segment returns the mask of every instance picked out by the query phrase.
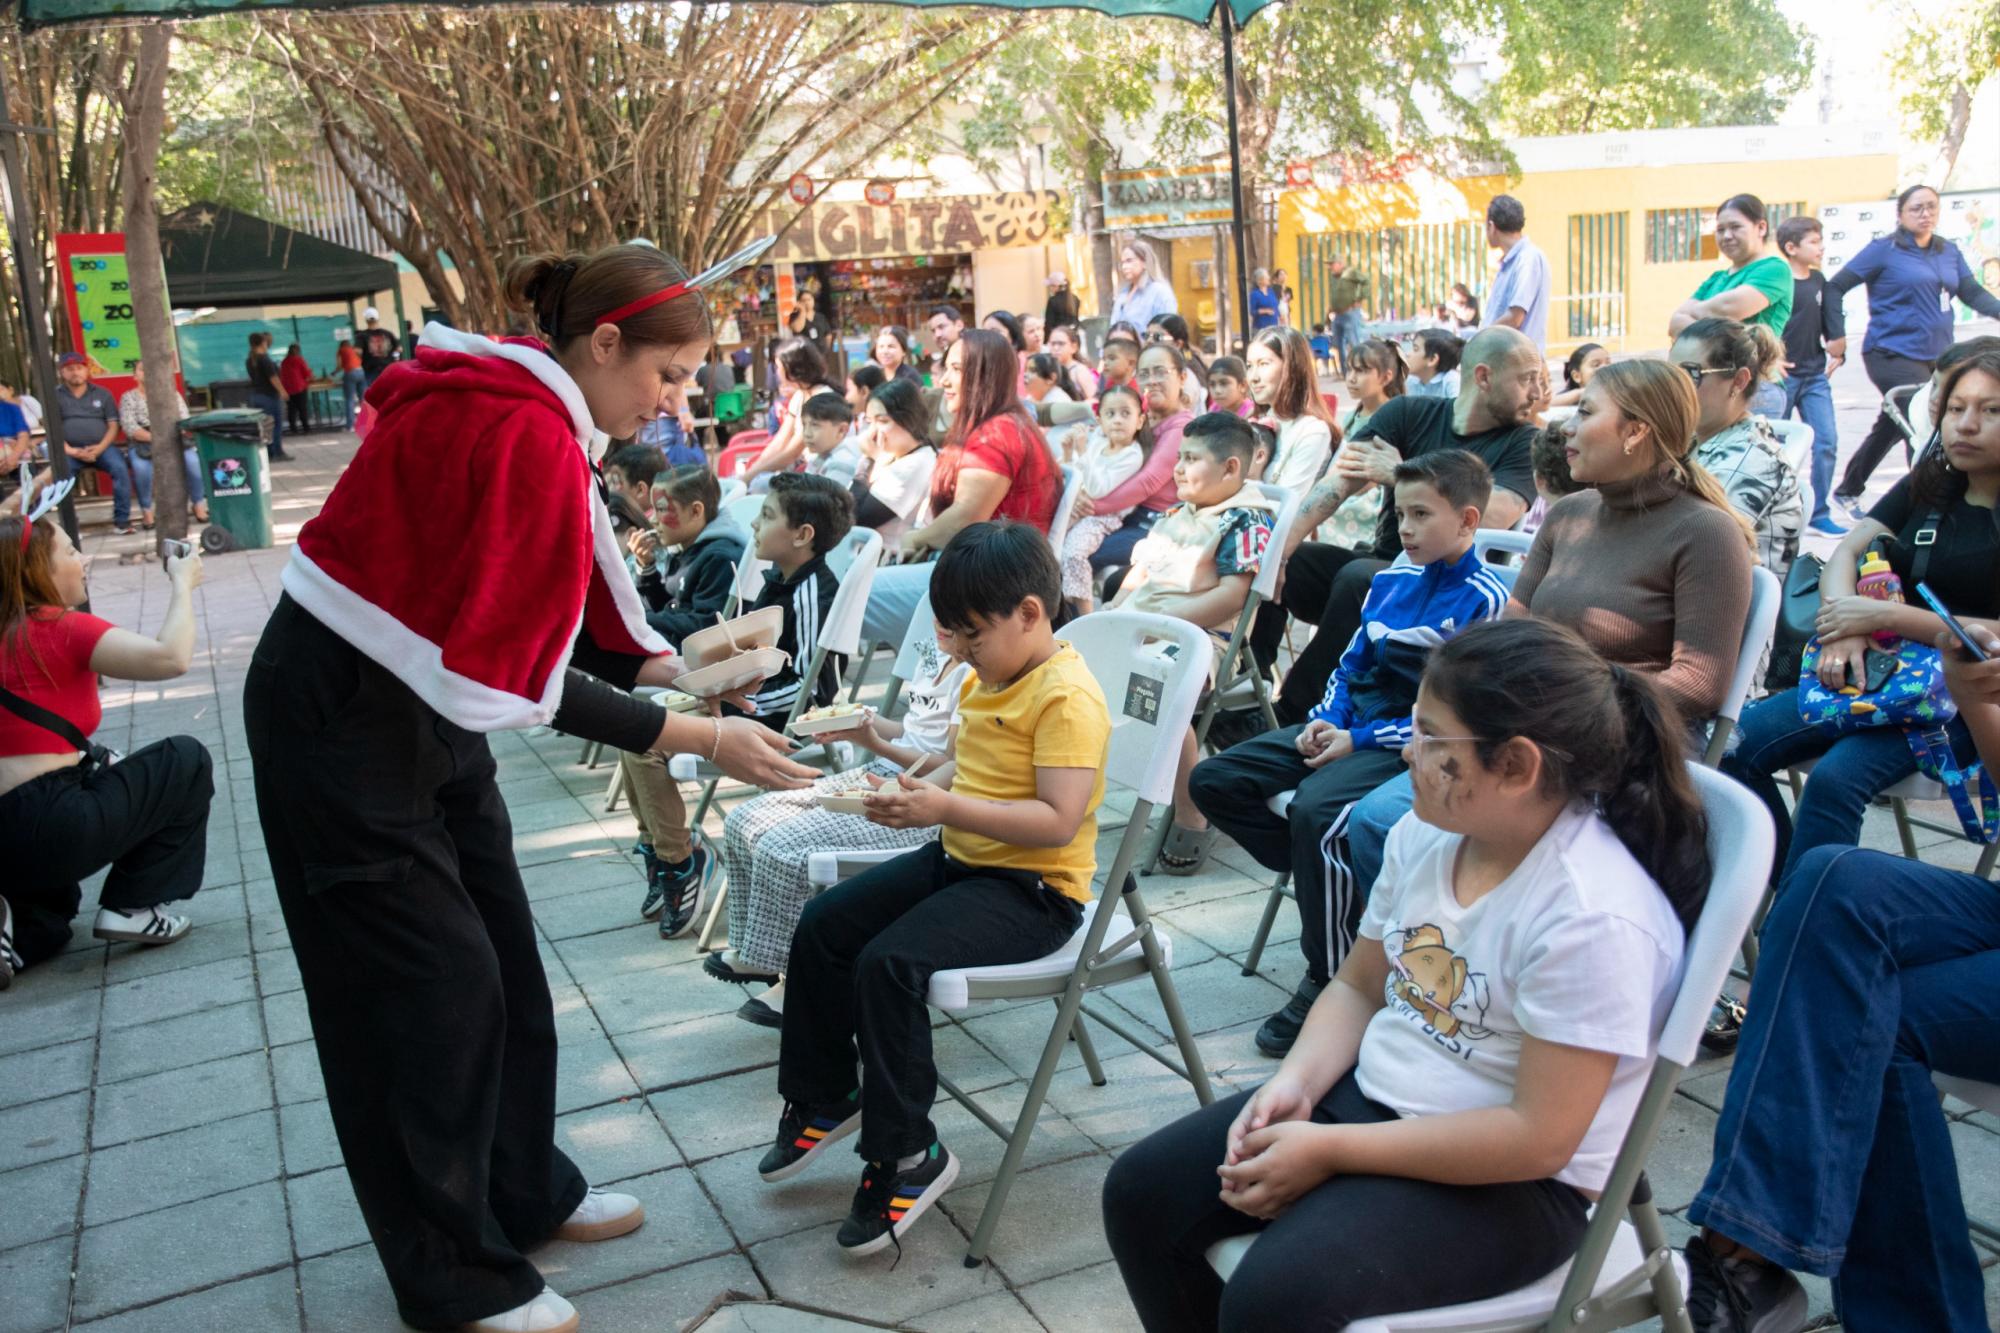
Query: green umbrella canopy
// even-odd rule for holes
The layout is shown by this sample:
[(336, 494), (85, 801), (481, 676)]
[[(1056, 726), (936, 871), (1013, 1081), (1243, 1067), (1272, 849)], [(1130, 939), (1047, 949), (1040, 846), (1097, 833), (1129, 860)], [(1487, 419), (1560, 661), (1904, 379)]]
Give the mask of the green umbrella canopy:
[[(329, 11), (356, 10), (408, 0), (20, 0), (19, 15), (22, 29), (135, 17), (195, 18), (228, 12), (268, 9), (324, 10)], [(988, 8), (1029, 9), (1088, 9), (1114, 17), (1163, 16), (1207, 26), (1220, 6), (1215, 0), (891, 0), (910, 7), (935, 7), (970, 4)], [(1227, 0), (1238, 27), (1274, 0)], [(454, 7), (489, 7), (491, 0), (443, 0)]]

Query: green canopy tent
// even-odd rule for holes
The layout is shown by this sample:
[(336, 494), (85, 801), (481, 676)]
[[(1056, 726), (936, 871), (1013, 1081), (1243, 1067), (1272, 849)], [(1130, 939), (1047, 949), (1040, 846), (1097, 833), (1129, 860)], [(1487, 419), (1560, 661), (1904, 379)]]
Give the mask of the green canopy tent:
[(196, 203), (161, 220), (161, 239), (170, 299), (176, 307), (251, 305), (347, 300), (397, 288), (399, 279), (395, 263), (216, 203)]

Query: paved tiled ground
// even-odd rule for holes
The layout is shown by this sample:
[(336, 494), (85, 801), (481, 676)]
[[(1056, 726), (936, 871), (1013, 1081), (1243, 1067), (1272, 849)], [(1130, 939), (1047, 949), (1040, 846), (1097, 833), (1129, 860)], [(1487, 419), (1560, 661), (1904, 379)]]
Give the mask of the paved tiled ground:
[[(280, 548), (209, 559), (195, 669), (178, 682), (107, 686), (104, 739), (124, 749), (175, 732), (202, 738), (217, 759), (208, 866), (192, 936), (160, 952), (79, 942), (0, 997), (0, 1333), (81, 1325), (116, 1330), (398, 1328), (332, 1136), (295, 965), (266, 871), (239, 714), (242, 679), (291, 537), (323, 496), (353, 442), (323, 435), (296, 442), (301, 462), (277, 471)], [(558, 1134), (592, 1179), (642, 1196), (650, 1221), (635, 1237), (603, 1246), (552, 1245), (535, 1259), (595, 1329), (677, 1328), (732, 1292), (914, 1329), (1106, 1331), (1135, 1326), (1107, 1257), (1095, 1197), (1112, 1153), (1195, 1103), (1189, 1090), (1149, 1060), (1101, 1037), (1110, 1084), (1092, 1088), (1072, 1055), (1058, 1078), (987, 1267), (967, 1271), (959, 1260), (1000, 1155), (998, 1141), (949, 1102), (938, 1121), (967, 1170), (938, 1217), (914, 1230), (901, 1261), (843, 1262), (830, 1239), (855, 1180), (845, 1168), (772, 1189), (754, 1180), (754, 1156), (776, 1114), (775, 1035), (732, 1016), (741, 994), (702, 975), (690, 942), (664, 943), (633, 915), (639, 892), (630, 815), (603, 812), (607, 770), (584, 771), (572, 740), (509, 734), (493, 737), (562, 1028)], [(1238, 971), (1262, 904), (1264, 876), (1231, 850), (1202, 878), (1149, 881), (1147, 895), (1175, 939), (1176, 982), (1218, 1083), (1241, 1088), (1264, 1075), (1249, 1034), (1301, 971), (1287, 911), (1258, 978)], [(941, 1068), (1003, 1109), (1017, 1104), (1046, 1026), (1044, 1006), (991, 1012), (937, 1034)], [(1726, 1067), (1702, 1064), (1673, 1105), (1651, 1174), (1664, 1207), (1684, 1209), (1704, 1171)], [(117, 563), (139, 540), (91, 539), (94, 609), (126, 626), (156, 627), (166, 583), (157, 566)], [(1981, 1215), (2000, 1218), (2000, 1121), (1974, 1114), (1953, 1124), (1968, 1200)], [(768, 1310), (736, 1313), (720, 1328), (796, 1331), (810, 1322)], [(1115, 1000), (1164, 1044), (1153, 999), (1130, 989)], [(1843, 382), (1846, 437), (1859, 437), (1866, 386)], [(1927, 858), (1969, 865), (1968, 849), (1933, 839)], [(1869, 843), (1892, 846), (1886, 821), (1870, 821)]]

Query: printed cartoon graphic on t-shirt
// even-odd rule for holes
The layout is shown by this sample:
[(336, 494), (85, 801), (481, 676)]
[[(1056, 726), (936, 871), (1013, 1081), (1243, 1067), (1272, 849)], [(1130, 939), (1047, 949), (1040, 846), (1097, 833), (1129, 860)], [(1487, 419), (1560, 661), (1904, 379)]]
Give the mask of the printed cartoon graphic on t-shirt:
[(1453, 1049), (1459, 1049), (1455, 1039), (1462, 1037), (1475, 1040), (1492, 1034), (1480, 1024), (1487, 1012), (1489, 997), (1485, 973), (1470, 971), (1465, 960), (1451, 950), (1439, 925), (1426, 923), (1409, 930), (1391, 930), (1382, 941), (1393, 970), (1385, 988), (1390, 1003), (1400, 1002)]

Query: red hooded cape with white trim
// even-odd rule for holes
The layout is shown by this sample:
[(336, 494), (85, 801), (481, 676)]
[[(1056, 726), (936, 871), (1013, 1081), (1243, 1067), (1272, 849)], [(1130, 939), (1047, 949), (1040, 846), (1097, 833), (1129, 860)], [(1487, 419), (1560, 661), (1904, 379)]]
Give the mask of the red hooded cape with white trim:
[(568, 660), (580, 629), (608, 652), (653, 656), (671, 651), (648, 625), (593, 476), (588, 450), (596, 431), (577, 385), (539, 345), (525, 340), (497, 341), (432, 324), (424, 330), (417, 359), (388, 368), (367, 395), (378, 419), (318, 515), (304, 526), (281, 581), (294, 600), (460, 727), (481, 732), (546, 724), (555, 716)]

